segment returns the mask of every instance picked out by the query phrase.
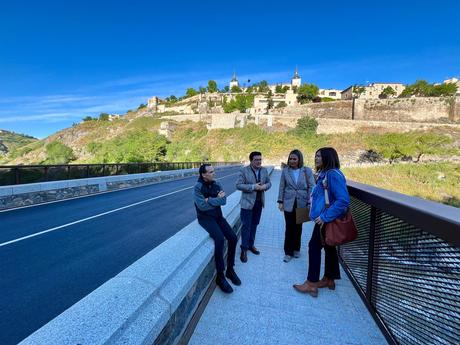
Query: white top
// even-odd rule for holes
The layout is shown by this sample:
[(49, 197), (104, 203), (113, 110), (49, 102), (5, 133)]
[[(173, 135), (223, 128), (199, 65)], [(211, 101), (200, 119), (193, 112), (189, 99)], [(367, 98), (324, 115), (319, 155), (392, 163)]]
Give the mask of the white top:
[(292, 175), (293, 179), (296, 184), (298, 183), (298, 181), (300, 174), (301, 169), (300, 168), (296, 169), (293, 169), (291, 168)]

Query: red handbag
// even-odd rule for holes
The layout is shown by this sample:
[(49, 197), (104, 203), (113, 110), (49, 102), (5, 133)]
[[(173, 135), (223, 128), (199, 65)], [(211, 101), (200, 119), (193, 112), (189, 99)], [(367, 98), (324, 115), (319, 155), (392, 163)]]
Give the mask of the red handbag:
[[(358, 232), (350, 210), (347, 210), (346, 214), (343, 216), (335, 219), (331, 222), (325, 223), (324, 230), (324, 241), (327, 245), (331, 246), (335, 246), (344, 244), (352, 241), (356, 239), (358, 235)], [(327, 174), (323, 180), (323, 184), (325, 195), (325, 200), (326, 208), (328, 208), (330, 204), (329, 201), (327, 181)]]

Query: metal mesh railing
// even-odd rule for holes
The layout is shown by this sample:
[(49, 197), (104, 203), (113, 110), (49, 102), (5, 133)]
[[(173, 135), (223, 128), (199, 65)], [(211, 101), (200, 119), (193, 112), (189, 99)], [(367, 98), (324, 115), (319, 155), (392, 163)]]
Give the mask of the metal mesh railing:
[(399, 194), (381, 190), (380, 196), (375, 187), (370, 193), (354, 184), (354, 188), (350, 188), (352, 213), (358, 228), (358, 239), (351, 243), (341, 246), (339, 252), (344, 266), (368, 307), (385, 333), (390, 343), (401, 344), (460, 344), (460, 210), (444, 205), (436, 205), (437, 210), (432, 212), (433, 203), (414, 198), (404, 197), (404, 203), (396, 202)]
[[(113, 164), (80, 164), (58, 165), (31, 165), (9, 166), (8, 165), (0, 166), (0, 186), (62, 180), (119, 175), (171, 170), (198, 168), (203, 162), (160, 162), (158, 163), (135, 163)], [(215, 166), (219, 166), (241, 164), (238, 162), (205, 162)]]

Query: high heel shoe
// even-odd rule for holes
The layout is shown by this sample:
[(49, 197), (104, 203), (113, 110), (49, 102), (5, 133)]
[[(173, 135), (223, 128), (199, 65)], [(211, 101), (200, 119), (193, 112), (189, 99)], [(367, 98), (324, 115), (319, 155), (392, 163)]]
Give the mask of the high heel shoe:
[(312, 296), (313, 297), (317, 297), (318, 295), (318, 289), (316, 285), (318, 283), (313, 283), (308, 281), (308, 280), (303, 284), (295, 284), (294, 283), (293, 288), (302, 293), (306, 293)]
[(317, 287), (320, 288), (328, 287), (328, 289), (333, 290), (335, 290), (335, 281), (332, 279), (326, 278), (328, 277), (324, 277), (317, 283)]

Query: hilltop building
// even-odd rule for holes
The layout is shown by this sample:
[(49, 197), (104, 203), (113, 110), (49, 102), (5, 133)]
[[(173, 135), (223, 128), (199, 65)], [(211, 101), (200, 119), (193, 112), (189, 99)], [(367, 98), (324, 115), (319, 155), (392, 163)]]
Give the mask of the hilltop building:
[(229, 86), (230, 90), (234, 87), (239, 87), (239, 83), (236, 76), (236, 74), (234, 71), (233, 76), (230, 82)]
[(331, 98), (335, 100), (341, 100), (342, 98), (342, 90), (336, 89), (319, 89), (318, 96), (322, 98), (325, 97)]
[(353, 95), (353, 89), (355, 85), (352, 85), (341, 92), (341, 100), (351, 100), (355, 96), (355, 98), (364, 99), (378, 99), (383, 90), (387, 87), (391, 87), (396, 93), (393, 97), (398, 97), (402, 92), (405, 88), (405, 85), (401, 83), (384, 83), (379, 82), (375, 83), (371, 83), (366, 86), (364, 86), (364, 90), (361, 94), (357, 95)]

